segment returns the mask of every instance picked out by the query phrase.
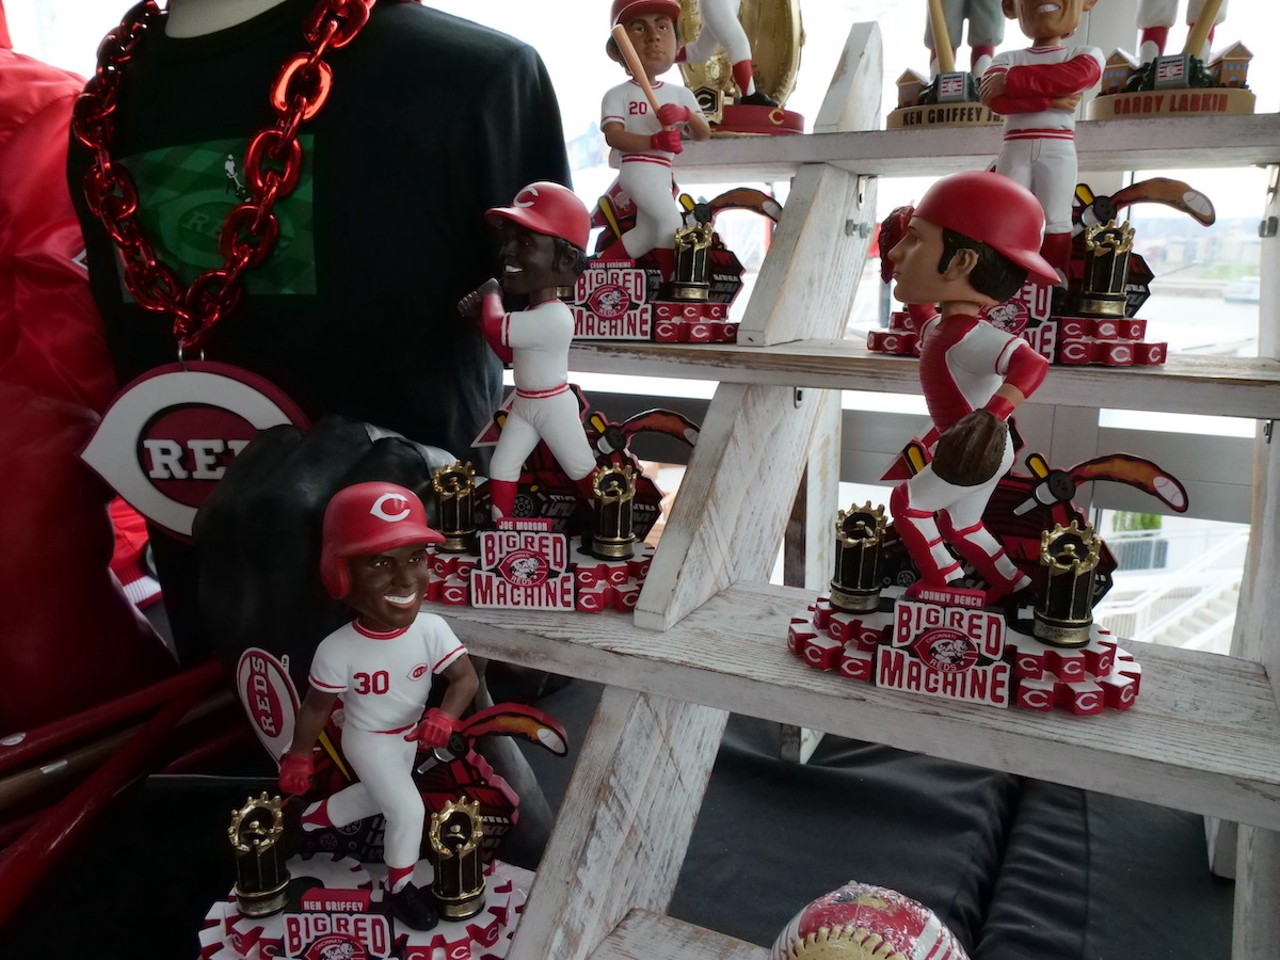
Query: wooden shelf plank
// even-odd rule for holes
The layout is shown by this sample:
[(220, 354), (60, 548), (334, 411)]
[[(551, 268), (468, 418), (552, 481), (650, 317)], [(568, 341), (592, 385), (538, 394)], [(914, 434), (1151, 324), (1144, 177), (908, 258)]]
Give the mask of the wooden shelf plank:
[(1134, 651), (1144, 668), (1142, 696), (1133, 710), (1090, 719), (958, 703), (882, 689), (807, 667), (785, 649), (788, 618), (813, 598), (813, 593), (793, 588), (739, 585), (723, 592), (666, 633), (646, 631), (621, 616), (438, 608), (474, 653), (565, 674), (1045, 780), (1230, 819), (1274, 830), (1280, 829), (1280, 714), (1263, 667), (1250, 661), (1146, 645)]
[[(570, 370), (586, 372), (915, 394), (919, 393), (918, 364), (914, 359), (870, 353), (863, 344), (850, 340), (805, 340), (771, 346), (767, 351), (744, 345), (678, 345), (618, 342), (575, 342), (570, 355)], [(1175, 354), (1165, 365), (1149, 367), (1054, 366), (1043, 384), (1029, 402), (1093, 408), (1116, 408), (1268, 419), (1280, 417), (1280, 360)]]
[[(1000, 150), (1000, 133), (995, 128), (937, 128), (933, 129), (823, 133), (794, 136), (714, 139), (704, 143), (689, 143), (677, 160), (677, 182), (775, 181), (789, 179), (803, 163), (828, 163), (855, 173), (886, 176), (940, 176), (954, 171), (985, 168)], [(1231, 167), (1280, 162), (1280, 113), (1246, 115), (1079, 122), (1075, 131), (1081, 171)]]
[(769, 952), (766, 948), (751, 944), (680, 921), (643, 910), (636, 910), (631, 912), (592, 954), (590, 960), (767, 960)]

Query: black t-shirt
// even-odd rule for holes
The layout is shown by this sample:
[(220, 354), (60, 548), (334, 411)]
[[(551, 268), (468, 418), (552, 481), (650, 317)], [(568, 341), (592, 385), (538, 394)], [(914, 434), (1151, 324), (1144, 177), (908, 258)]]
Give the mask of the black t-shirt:
[[(219, 323), (206, 347), (207, 359), (238, 365), (264, 376), (290, 395), (313, 418), (336, 412), (463, 456), (501, 401), (501, 367), (474, 325), (456, 312), (457, 300), (495, 274), (497, 243), (482, 217), (487, 207), (509, 204), (522, 185), (540, 179), (569, 183), (558, 104), (543, 64), (533, 48), (484, 27), (411, 3), (381, 2), (354, 41), (328, 55), (334, 82), (326, 105), (300, 129), (305, 165), (300, 185), (275, 207), (282, 235), (270, 260), (246, 274), (245, 294), (236, 310)], [(222, 266), (217, 239), (226, 213), (245, 196), (243, 160), (252, 135), (275, 122), (268, 92), (285, 61), (305, 48), (300, 25), (316, 0), (288, 0), (243, 24), (199, 38), (174, 39), (157, 32), (144, 40), (123, 75), (110, 155), (127, 167), (139, 187), (141, 225), (160, 255), (188, 283), (200, 272)], [(85, 233), (90, 277), (120, 384), (178, 358), (171, 317), (141, 310), (122, 288), (118, 256), (101, 225), (86, 211), (82, 185), (90, 157), (73, 139), (68, 164), (71, 190)], [(178, 652), (189, 663), (210, 647), (198, 606), (198, 564), (193, 550), (153, 529), (153, 543)]]
[[(242, 304), (218, 326), (207, 346), (207, 358), (248, 367), (274, 382), (313, 415), (344, 413), (462, 455), (501, 401), (500, 367), (474, 326), (457, 314), (456, 301), (494, 273), (496, 244), (482, 220), (486, 207), (508, 204), (521, 186), (538, 178), (569, 182), (559, 111), (545, 68), (534, 49), (496, 32), (412, 3), (383, 2), (354, 42), (326, 57), (333, 69), (332, 93), (317, 117), (301, 126), (305, 169), (299, 188), (275, 206), (283, 231), (276, 251), (267, 263), (249, 273)], [(149, 35), (124, 74), (111, 153), (125, 164), (139, 186), (144, 230), (167, 263), (178, 268), (184, 281), (221, 264), (216, 241), (224, 217), (243, 192), (245, 150), (252, 135), (274, 121), (267, 94), (285, 59), (304, 49), (300, 24), (315, 0), (289, 1), (229, 30), (189, 40)], [(171, 318), (139, 309), (121, 288), (117, 255), (99, 224), (86, 213), (81, 186), (88, 155), (73, 144), (68, 173), (86, 235), (91, 280), (121, 384), (177, 357)]]

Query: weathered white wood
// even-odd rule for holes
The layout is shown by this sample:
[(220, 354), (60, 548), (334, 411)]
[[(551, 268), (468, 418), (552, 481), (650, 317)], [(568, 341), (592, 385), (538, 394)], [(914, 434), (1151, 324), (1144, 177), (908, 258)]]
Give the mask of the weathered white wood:
[(875, 182), (820, 163), (801, 167), (795, 177), (780, 220), (737, 333), (738, 344), (755, 348), (800, 339), (841, 336), (852, 307), (857, 281), (862, 272), (875, 222)]
[(811, 758), (824, 736), (822, 731), (790, 724), (781, 724), (780, 759), (793, 763), (804, 764)]
[[(746, 383), (792, 385), (894, 393), (919, 393), (918, 363), (911, 359), (870, 353), (861, 342), (827, 339), (778, 344), (765, 351), (739, 345), (677, 345), (609, 342), (575, 343), (571, 353), (571, 368), (580, 371)], [(1139, 368), (1057, 367), (1027, 403), (1258, 418), (1280, 416), (1280, 362), (1275, 359), (1177, 355), (1161, 366)]]
[(804, 399), (818, 405), (803, 481), (787, 528), (783, 582), (789, 586), (803, 587), (815, 591), (825, 589), (834, 569), (834, 521), (836, 510), (843, 505), (838, 502), (841, 473), (841, 443), (842, 415), (840, 394), (836, 391), (806, 391)]
[[(1234, 653), (1259, 661), (1268, 674), (1275, 695), (1280, 699), (1280, 640), (1275, 629), (1280, 620), (1280, 438), (1274, 435), (1275, 420), (1259, 425), (1256, 441), (1253, 516), (1232, 648)], [(1239, 828), (1233, 959), (1280, 958), (1280, 834), (1241, 824)], [(1265, 237), (1261, 243), (1259, 356), (1274, 358), (1280, 355), (1280, 237)], [(1266, 216), (1280, 216), (1280, 168), (1272, 166)]]
[(883, 78), (883, 45), (878, 24), (873, 21), (853, 24), (812, 127), (813, 133), (828, 133), (875, 130), (879, 125)]
[(786, 526), (816, 419), (823, 408), (822, 391), (807, 391), (801, 400), (791, 387), (721, 384), (717, 389), (635, 609), (635, 624), (651, 629), (666, 630), (726, 586), (743, 580), (764, 581), (769, 577)]
[[(817, 162), (798, 169), (737, 334), (739, 344), (758, 346), (806, 338), (839, 335), (844, 329), (875, 225), (875, 182)], [(878, 128), (883, 70), (882, 41), (877, 23), (854, 24), (814, 127), (826, 131), (866, 130)]]
[(1206, 844), (1210, 871), (1214, 876), (1235, 880), (1237, 873), (1239, 826), (1234, 822), (1213, 817), (1205, 817)]
[(768, 949), (673, 919), (645, 911), (632, 911), (591, 956), (591, 960), (767, 960)]
[(675, 885), (728, 715), (723, 711), (611, 687), (605, 690), (564, 799), (561, 812), (538, 871), (511, 950), (511, 957), (585, 960), (633, 907), (664, 912)]
[(478, 654), (632, 688), (917, 752), (1191, 811), (1227, 817), (1280, 830), (1280, 711), (1261, 665), (1240, 659), (1146, 645), (1133, 649), (1144, 670), (1142, 694), (1134, 709), (1086, 721), (1063, 714), (969, 705), (882, 689), (810, 668), (785, 650), (788, 618), (812, 599), (812, 593), (794, 588), (742, 585), (724, 591), (665, 635), (639, 629), (625, 618), (587, 614), (453, 610), (446, 613), (459, 636)]
[[(853, 172), (883, 176), (937, 176), (961, 170), (986, 168), (1000, 148), (988, 128), (938, 128), (858, 132), (814, 133), (806, 136), (737, 138), (687, 144), (677, 160), (676, 178), (680, 183), (723, 182), (728, 168), (741, 180), (778, 181), (791, 176), (803, 164), (825, 162)], [(1273, 113), (1247, 115), (1077, 122), (1076, 139), (1081, 171), (1142, 170), (1237, 167), (1276, 162), (1280, 157), (1280, 115)]]
[(1280, 960), (1280, 868), (1280, 835), (1273, 831), (1241, 825), (1237, 858), (1232, 953), (1233, 960)]
[[(757, 347), (799, 339), (840, 335), (844, 329), (875, 225), (875, 182), (818, 162), (798, 169), (738, 331), (738, 343)], [(818, 122), (830, 130), (867, 130), (879, 126), (883, 58), (880, 30), (874, 22), (853, 25), (839, 66), (819, 114)]]

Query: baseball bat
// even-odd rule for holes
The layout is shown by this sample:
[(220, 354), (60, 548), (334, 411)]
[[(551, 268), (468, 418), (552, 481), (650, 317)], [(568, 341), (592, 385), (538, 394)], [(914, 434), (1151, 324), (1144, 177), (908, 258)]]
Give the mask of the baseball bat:
[(929, 15), (939, 72), (944, 73), (954, 72), (955, 63), (952, 45), (942, 6), (941, 0), (929, 0)]
[(1209, 33), (1215, 25), (1218, 13), (1221, 8), (1223, 0), (1206, 0), (1192, 31), (1188, 37), (1182, 52), (1199, 58), (1202, 50), (1208, 38)]
[(642, 89), (656, 117), (659, 110), (659, 105), (646, 73), (636, 52), (626, 32), (624, 24), (618, 24), (612, 28), (612, 36), (634, 80)]

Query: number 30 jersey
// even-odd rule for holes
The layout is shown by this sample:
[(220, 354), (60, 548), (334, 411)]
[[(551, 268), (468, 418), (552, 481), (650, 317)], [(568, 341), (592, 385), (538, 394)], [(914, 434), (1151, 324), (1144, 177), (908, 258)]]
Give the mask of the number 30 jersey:
[(467, 651), (440, 616), (420, 612), (413, 624), (400, 631), (374, 632), (356, 620), (331, 633), (319, 644), (311, 664), (309, 682), (321, 692), (339, 694), (343, 701), (345, 724), (371, 732), (405, 732), (420, 718), (431, 687), (431, 677), (442, 672)]

